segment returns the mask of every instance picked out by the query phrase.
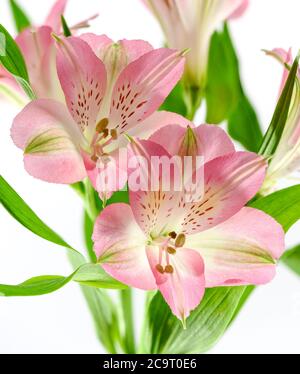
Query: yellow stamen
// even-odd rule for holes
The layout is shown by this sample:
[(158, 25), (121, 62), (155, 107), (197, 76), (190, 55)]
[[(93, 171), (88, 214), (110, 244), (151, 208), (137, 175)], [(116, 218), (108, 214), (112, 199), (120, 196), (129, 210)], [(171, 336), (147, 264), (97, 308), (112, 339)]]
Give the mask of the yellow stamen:
[(113, 128), (110, 132), (110, 134), (113, 140), (116, 140), (118, 137), (117, 131), (114, 129)]
[(171, 239), (176, 239), (177, 235), (175, 231), (173, 231), (169, 233), (169, 237), (173, 238)]
[(167, 265), (164, 270), (166, 273), (171, 274), (175, 271), (174, 270), (172, 266), (173, 265)]
[(109, 118), (103, 118), (103, 119), (99, 121), (96, 127), (96, 131), (99, 133), (103, 132), (107, 127), (109, 122), (108, 119)]
[(171, 254), (175, 254), (176, 253), (176, 249), (172, 247), (168, 247), (167, 250), (168, 253)]
[(185, 235), (182, 233), (178, 235), (175, 242), (175, 247), (178, 247), (179, 248), (184, 246), (186, 239)]
[(156, 269), (159, 273), (163, 274), (164, 273), (164, 269), (162, 265), (158, 264), (157, 266), (156, 264)]

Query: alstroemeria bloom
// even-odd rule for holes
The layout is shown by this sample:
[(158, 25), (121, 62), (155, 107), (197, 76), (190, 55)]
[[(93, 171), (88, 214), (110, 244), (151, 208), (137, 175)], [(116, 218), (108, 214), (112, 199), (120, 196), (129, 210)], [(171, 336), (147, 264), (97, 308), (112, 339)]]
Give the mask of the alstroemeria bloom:
[(169, 47), (182, 50), (188, 48), (191, 50), (187, 55), (187, 60), (185, 78), (190, 85), (201, 88), (205, 80), (207, 65), (210, 39), (213, 33), (224, 20), (241, 15), (248, 5), (249, 0), (143, 0), (159, 22), (165, 35)]
[[(26, 28), (16, 37), (16, 41), (24, 57), (28, 72), (30, 83), (37, 98), (51, 98), (63, 101), (64, 97), (58, 79), (56, 69), (55, 42), (51, 34), (53, 33), (60, 34), (62, 29), (61, 22), (61, 16), (65, 11), (67, 0), (57, 0), (50, 11), (42, 26)], [(0, 91), (19, 104), (24, 106), (29, 100), (14, 78), (4, 68), (0, 66)], [(73, 27), (75, 29), (88, 26), (87, 21), (85, 21)]]
[[(147, 136), (166, 123), (177, 123), (171, 120), (174, 115), (166, 112), (155, 112), (159, 107), (182, 75), (184, 67), (184, 59), (180, 52), (165, 48), (155, 50), (145, 41), (131, 41), (123, 40), (117, 43), (112, 42), (108, 37), (87, 34), (80, 37), (58, 38), (57, 65), (58, 74), (67, 105), (51, 100), (40, 99), (32, 102), (15, 118), (12, 129), (12, 137), (16, 145), (24, 150), (24, 161), (26, 170), (33, 176), (49, 182), (71, 184), (89, 176), (95, 188), (105, 193), (97, 182), (98, 167), (102, 162), (108, 169), (123, 168), (114, 162), (106, 164), (107, 156), (118, 159), (118, 150), (127, 144), (123, 134)], [(113, 191), (125, 186), (126, 176), (119, 180)]]
[[(261, 192), (265, 195), (275, 188), (278, 181), (284, 178), (296, 177), (295, 173), (300, 171), (300, 70), (299, 68), (298, 76), (295, 85), (292, 102), (286, 125), (278, 146), (270, 162), (265, 181)], [(272, 51), (267, 53), (273, 56), (285, 66), (280, 91), (280, 95), (284, 87), (289, 73), (287, 66), (291, 66), (293, 62), (291, 51), (286, 52), (282, 49), (275, 49)]]
[[(204, 195), (200, 201), (186, 202), (182, 192), (160, 190), (156, 191), (133, 190), (129, 179), (130, 206), (125, 204), (113, 204), (105, 208), (96, 221), (93, 234), (94, 247), (99, 263), (112, 276), (130, 286), (146, 290), (159, 289), (174, 314), (183, 321), (200, 302), (206, 287), (263, 284), (271, 280), (275, 273), (276, 261), (284, 250), (284, 234), (282, 228), (273, 218), (256, 209), (245, 207), (246, 203), (257, 193), (264, 179), (267, 164), (261, 157), (249, 152), (236, 152), (231, 141), (223, 130), (214, 126), (203, 125), (193, 130), (174, 125), (159, 130), (152, 138), (159, 140), (160, 144), (149, 141), (133, 141), (130, 146), (135, 155), (162, 156), (179, 154), (198, 155), (204, 157)], [(162, 170), (158, 171), (162, 179)]]

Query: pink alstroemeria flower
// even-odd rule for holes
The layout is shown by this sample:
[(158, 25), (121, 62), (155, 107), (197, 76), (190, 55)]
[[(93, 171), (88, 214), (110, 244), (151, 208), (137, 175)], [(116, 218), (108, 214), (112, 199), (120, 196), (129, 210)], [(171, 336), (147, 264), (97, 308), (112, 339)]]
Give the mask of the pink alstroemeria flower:
[[(165, 112), (155, 112), (181, 77), (184, 67), (184, 59), (179, 51), (163, 48), (154, 50), (147, 42), (123, 40), (115, 43), (107, 37), (87, 34), (80, 37), (58, 38), (57, 65), (58, 74), (67, 105), (51, 100), (40, 99), (32, 102), (15, 118), (12, 129), (12, 137), (16, 145), (24, 150), (24, 161), (26, 170), (33, 176), (49, 182), (70, 184), (81, 180), (88, 175), (96, 189), (102, 193), (109, 193), (123, 187), (126, 182), (127, 175), (120, 177), (118, 181), (119, 185), (114, 188), (103, 191), (103, 186), (98, 186), (97, 179), (99, 164), (103, 164), (114, 173), (116, 167), (122, 169), (122, 165), (118, 164), (118, 149), (126, 146), (127, 142), (123, 134), (135, 135), (144, 138), (167, 123), (176, 123), (172, 118), (177, 115)], [(108, 155), (117, 161), (106, 164)]]
[[(16, 37), (16, 41), (24, 57), (28, 72), (30, 83), (37, 98), (52, 98), (63, 102), (64, 98), (57, 75), (56, 68), (56, 63), (55, 42), (51, 34), (53, 33), (60, 34), (62, 29), (61, 22), (61, 16), (64, 12), (67, 4), (67, 0), (57, 0), (51, 9), (42, 26), (28, 28), (24, 30)], [(0, 92), (22, 106), (26, 104), (28, 100), (23, 91), (17, 83), (13, 76), (0, 66)], [(78, 24), (71, 28), (74, 33), (78, 28), (87, 27), (89, 19)]]
[[(24, 30), (16, 37), (16, 41), (24, 57), (28, 72), (30, 82), (34, 92), (38, 98), (49, 98), (62, 99), (63, 95), (59, 83), (55, 67), (55, 44), (51, 34), (52, 32), (59, 33), (61, 29), (61, 16), (64, 12), (68, 0), (57, 0), (50, 11), (43, 25), (38, 27), (31, 27)], [(2, 67), (0, 65), (0, 91), (23, 107), (29, 101), (23, 91), (17, 83), (13, 76)]]
[(267, 164), (260, 156), (247, 152), (236, 152), (230, 139), (223, 130), (214, 126), (203, 125), (193, 129), (186, 129), (176, 124), (162, 128), (147, 141), (132, 141), (131, 146), (135, 154), (160, 155), (201, 155), (204, 159), (204, 195), (201, 201), (187, 202), (181, 192), (155, 191), (133, 191), (129, 182), (130, 204), (113, 204), (105, 208), (96, 221), (93, 234), (94, 250), (101, 265), (112, 276), (130, 286), (146, 290), (159, 289), (174, 314), (183, 321), (189, 316), (190, 312), (200, 303), (206, 287), (245, 285), (250, 284), (260, 285), (269, 282), (275, 275), (276, 261), (284, 250), (284, 236), (283, 229), (273, 218), (256, 209), (245, 207), (246, 203), (254, 196), (260, 188), (264, 179)]
[(206, 74), (210, 39), (213, 33), (223, 21), (229, 18), (234, 18), (240, 16), (248, 6), (249, 0), (143, 0), (157, 19), (164, 33), (169, 47), (182, 50), (188, 48), (191, 50), (187, 55), (187, 60), (185, 78), (190, 85), (195, 86), (202, 87), (204, 83)]
[[(297, 178), (296, 172), (300, 172), (300, 68), (298, 74), (298, 79), (296, 80), (292, 103), (285, 128), (278, 146), (270, 162), (265, 181), (261, 191), (263, 194), (267, 194), (273, 191), (280, 180), (284, 178)], [(293, 63), (293, 59), (291, 51), (290, 49), (287, 53), (284, 49), (275, 49), (272, 51), (266, 53), (276, 58), (284, 67), (284, 71), (280, 91), (280, 95), (284, 87), (289, 73), (288, 66), (291, 67)]]

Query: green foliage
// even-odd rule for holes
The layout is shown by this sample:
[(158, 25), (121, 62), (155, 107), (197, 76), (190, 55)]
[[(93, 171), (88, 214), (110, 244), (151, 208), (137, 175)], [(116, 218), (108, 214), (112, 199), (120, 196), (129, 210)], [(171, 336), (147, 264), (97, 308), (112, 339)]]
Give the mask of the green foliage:
[(0, 23), (0, 34), (5, 36), (0, 38), (0, 50), (6, 52), (0, 55), (0, 62), (6, 70), (14, 76), (16, 80), (21, 86), (30, 99), (34, 99), (35, 96), (30, 85), (28, 73), (24, 59), (22, 54), (18, 46), (12, 37), (4, 27)]
[(25, 29), (31, 26), (31, 23), (28, 17), (25, 13), (23, 9), (19, 6), (16, 0), (9, 0), (11, 10), (16, 28), (16, 29), (18, 32), (19, 33), (23, 31)]
[(262, 141), (262, 134), (256, 114), (249, 100), (245, 94), (241, 83), (238, 60), (227, 25), (225, 24), (224, 29), (214, 33), (211, 40), (207, 78), (207, 85), (205, 94), (207, 106), (207, 123), (218, 124), (226, 120), (228, 123), (228, 131), (230, 135), (247, 149), (251, 151), (257, 151)]

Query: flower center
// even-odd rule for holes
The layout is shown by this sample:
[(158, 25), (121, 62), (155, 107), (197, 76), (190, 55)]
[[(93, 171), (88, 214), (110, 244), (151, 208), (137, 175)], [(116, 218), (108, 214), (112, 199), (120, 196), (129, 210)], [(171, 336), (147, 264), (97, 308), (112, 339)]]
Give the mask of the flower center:
[(176, 255), (178, 249), (184, 246), (185, 242), (185, 234), (181, 233), (177, 235), (177, 233), (173, 231), (166, 236), (160, 237), (154, 240), (153, 244), (158, 246), (159, 250), (159, 261), (157, 265), (156, 264), (156, 269), (159, 273), (164, 274), (171, 274), (175, 271), (173, 267), (170, 263), (170, 257)]
[(91, 160), (95, 162), (101, 157), (107, 155), (107, 154), (104, 149), (107, 146), (113, 141), (118, 139), (118, 134), (116, 129), (113, 129), (109, 130), (108, 127), (109, 122), (108, 118), (102, 118), (104, 119), (100, 120), (96, 126), (96, 130), (93, 139), (91, 143)]

